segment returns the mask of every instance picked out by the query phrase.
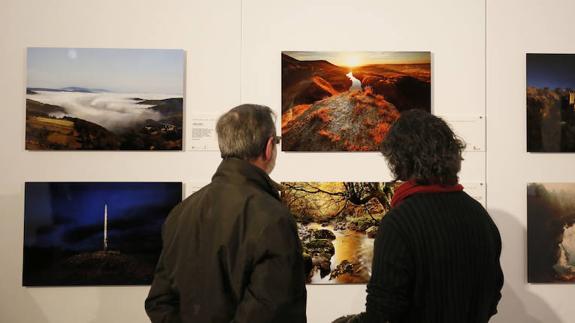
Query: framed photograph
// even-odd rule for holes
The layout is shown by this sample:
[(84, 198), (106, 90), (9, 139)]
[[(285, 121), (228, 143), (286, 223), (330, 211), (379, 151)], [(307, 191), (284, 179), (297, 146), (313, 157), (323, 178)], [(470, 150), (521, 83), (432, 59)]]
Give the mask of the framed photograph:
[(527, 224), (528, 246), (528, 283), (575, 283), (575, 183), (530, 183), (527, 188)]
[(162, 248), (161, 228), (171, 209), (182, 201), (182, 184), (175, 182), (27, 182), (25, 188), (24, 244), (23, 286), (118, 285), (146, 285), (151, 283), (155, 267)]
[(182, 150), (182, 144), (185, 55), (183, 50), (160, 49), (28, 48), (27, 53), (26, 124), (26, 150)]
[(544, 54), (528, 53), (526, 58), (527, 72), (527, 152), (575, 152), (575, 54)]
[(283, 51), (282, 59), (282, 151), (377, 151), (392, 122), (396, 120), (402, 112), (411, 109), (419, 109), (431, 112), (431, 52), (333, 52)]
[(385, 216), (389, 210), (394, 191), (399, 184), (393, 183), (367, 182), (283, 182), (281, 196), (283, 203), (289, 208), (297, 223), (299, 236), (302, 242), (307, 279), (307, 283), (318, 284), (335, 284), (368, 283), (370, 275), (374, 241), (380, 221)]

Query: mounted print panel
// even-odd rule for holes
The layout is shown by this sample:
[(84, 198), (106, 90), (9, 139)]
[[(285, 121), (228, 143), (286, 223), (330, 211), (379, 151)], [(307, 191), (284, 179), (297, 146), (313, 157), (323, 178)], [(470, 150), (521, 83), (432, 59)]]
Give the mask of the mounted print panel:
[(307, 52), (285, 51), (282, 55), (282, 151), (378, 151), (391, 123), (397, 119), (401, 112), (411, 109), (419, 109), (431, 112), (431, 52)]
[(528, 282), (533, 283), (571, 283), (575, 281), (575, 183), (530, 183), (527, 188), (528, 272)]
[(182, 150), (184, 74), (184, 51), (167, 49), (105, 49), (85, 48), (79, 49), (57, 48), (27, 48), (26, 128), (26, 150)]
[(575, 152), (575, 54), (527, 54), (527, 152)]
[(174, 182), (27, 182), (25, 189), (24, 246), (23, 286), (115, 285), (145, 285), (151, 283), (155, 266), (162, 248), (161, 227), (172, 208), (182, 201), (182, 184)]
[(374, 240), (380, 220), (385, 216), (390, 208), (390, 203), (397, 184), (372, 182), (283, 182), (281, 196), (283, 203), (289, 208), (297, 223), (299, 236), (302, 242), (307, 279), (307, 283), (318, 284), (333, 284), (368, 283), (370, 275)]

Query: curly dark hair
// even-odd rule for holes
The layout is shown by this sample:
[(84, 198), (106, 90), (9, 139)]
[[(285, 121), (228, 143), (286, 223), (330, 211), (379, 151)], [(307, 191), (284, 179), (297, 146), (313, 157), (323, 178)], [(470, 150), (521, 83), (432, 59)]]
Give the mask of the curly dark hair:
[(427, 185), (432, 184), (451, 185), (457, 183), (458, 179), (457, 175), (461, 168), (462, 152), (465, 147), (465, 143), (457, 137), (444, 120), (422, 110), (415, 109), (402, 112), (401, 117), (394, 122), (382, 143), (381, 152), (388, 162), (391, 170), (397, 180), (402, 181), (414, 180), (418, 184)]

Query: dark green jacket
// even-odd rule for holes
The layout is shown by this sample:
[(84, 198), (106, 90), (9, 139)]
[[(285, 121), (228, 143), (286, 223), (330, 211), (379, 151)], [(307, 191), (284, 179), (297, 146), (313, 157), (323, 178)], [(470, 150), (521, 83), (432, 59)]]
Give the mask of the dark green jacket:
[(235, 159), (224, 159), (220, 165), (210, 184), (195, 193), (173, 209), (163, 227), (163, 248), (150, 291), (145, 303), (147, 313), (153, 323), (191, 322), (200, 323), (264, 323), (293, 323), (306, 322), (306, 292), (301, 245), (294, 220), (289, 212), (281, 203), (273, 182), (264, 171), (243, 160)]

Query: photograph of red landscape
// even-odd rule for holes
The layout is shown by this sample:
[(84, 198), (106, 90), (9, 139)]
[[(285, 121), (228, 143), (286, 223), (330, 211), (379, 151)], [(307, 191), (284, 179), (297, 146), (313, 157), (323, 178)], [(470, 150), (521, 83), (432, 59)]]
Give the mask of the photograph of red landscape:
[(575, 152), (575, 54), (546, 54), (528, 53), (526, 57), (527, 83), (527, 152)]
[(431, 52), (327, 52), (283, 51), (282, 56), (282, 151), (378, 151), (380, 145), (387, 133), (390, 125), (404, 111), (411, 109), (419, 109), (431, 112)]
[(530, 183), (527, 188), (527, 224), (528, 246), (528, 282), (535, 283), (575, 283), (575, 183)]
[(26, 127), (26, 150), (182, 150), (184, 67), (184, 50), (170, 49), (27, 48)]
[(364, 284), (369, 282), (374, 241), (380, 221), (389, 212), (391, 199), (398, 183), (364, 182), (283, 182), (281, 196), (283, 203), (289, 208), (297, 223), (298, 234), (302, 242), (307, 283), (316, 284), (341, 284), (360, 283)]

